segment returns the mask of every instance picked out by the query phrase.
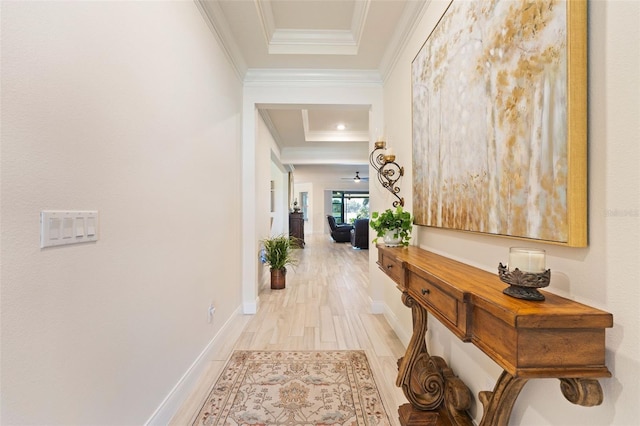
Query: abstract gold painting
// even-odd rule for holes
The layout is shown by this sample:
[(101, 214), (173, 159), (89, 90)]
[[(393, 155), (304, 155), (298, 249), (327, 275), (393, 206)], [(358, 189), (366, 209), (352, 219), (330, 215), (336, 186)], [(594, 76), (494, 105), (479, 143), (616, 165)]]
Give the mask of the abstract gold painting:
[(413, 165), (413, 197), (415, 224), (528, 239), (571, 246), (587, 246), (586, 171), (586, 5), (585, 1), (527, 0), (453, 0), (412, 63)]

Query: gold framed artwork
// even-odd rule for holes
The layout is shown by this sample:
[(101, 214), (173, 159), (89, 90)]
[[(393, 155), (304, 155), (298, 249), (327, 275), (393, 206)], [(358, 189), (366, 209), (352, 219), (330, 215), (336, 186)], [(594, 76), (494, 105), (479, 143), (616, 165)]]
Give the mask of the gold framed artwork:
[(415, 224), (527, 239), (576, 247), (587, 246), (587, 84), (586, 1), (527, 0), (453, 0), (412, 62), (413, 168), (413, 199)]

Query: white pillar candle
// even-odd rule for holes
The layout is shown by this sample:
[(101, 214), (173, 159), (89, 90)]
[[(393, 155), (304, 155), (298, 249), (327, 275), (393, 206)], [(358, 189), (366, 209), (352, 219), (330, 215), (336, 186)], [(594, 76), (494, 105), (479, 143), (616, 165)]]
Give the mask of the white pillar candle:
[(545, 271), (545, 250), (522, 248), (510, 248), (508, 267), (510, 271), (516, 270), (516, 268), (523, 272), (536, 273), (540, 273)]
[(395, 151), (391, 148), (387, 148), (385, 154), (385, 156), (390, 156), (395, 155), (394, 152)]

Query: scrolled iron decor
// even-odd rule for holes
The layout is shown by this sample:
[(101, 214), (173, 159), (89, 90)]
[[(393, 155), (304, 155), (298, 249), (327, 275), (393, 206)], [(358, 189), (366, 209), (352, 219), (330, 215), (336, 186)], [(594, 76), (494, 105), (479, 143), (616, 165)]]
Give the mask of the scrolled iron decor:
[(370, 164), (373, 166), (377, 173), (377, 178), (381, 185), (397, 198), (393, 203), (393, 207), (404, 206), (404, 199), (398, 195), (400, 188), (396, 184), (400, 178), (404, 175), (404, 168), (396, 163), (394, 154), (389, 154), (386, 149), (386, 142), (382, 140), (374, 142), (374, 148), (370, 155)]
[(545, 296), (536, 289), (549, 286), (550, 282), (551, 271), (548, 269), (540, 273), (523, 272), (516, 268), (510, 272), (508, 267), (500, 263), (498, 267), (499, 278), (503, 281), (511, 286), (503, 290), (503, 293), (516, 298), (527, 300), (540, 301), (545, 300)]

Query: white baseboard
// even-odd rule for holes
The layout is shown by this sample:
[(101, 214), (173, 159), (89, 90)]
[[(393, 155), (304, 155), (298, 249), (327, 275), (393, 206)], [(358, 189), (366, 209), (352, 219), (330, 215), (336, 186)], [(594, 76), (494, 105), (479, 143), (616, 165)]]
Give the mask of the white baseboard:
[(252, 315), (257, 313), (259, 304), (259, 297), (257, 297), (255, 302), (244, 302), (243, 305), (243, 313), (247, 315)]
[(403, 328), (400, 322), (397, 317), (391, 309), (385, 303), (384, 308), (384, 314), (385, 318), (392, 328), (405, 348), (407, 347), (411, 338), (412, 334), (412, 330), (407, 330)]
[(167, 425), (187, 398), (204, 372), (211, 357), (210, 354), (223, 340), (225, 333), (230, 327), (233, 322), (238, 320), (238, 316), (241, 315), (240, 307), (238, 307), (216, 334), (188, 369), (150, 417), (145, 423), (145, 425)]
[(375, 301), (370, 298), (371, 314), (383, 314), (385, 318), (392, 328), (404, 346), (407, 347), (411, 337), (412, 331), (405, 330), (395, 314), (384, 301)]

